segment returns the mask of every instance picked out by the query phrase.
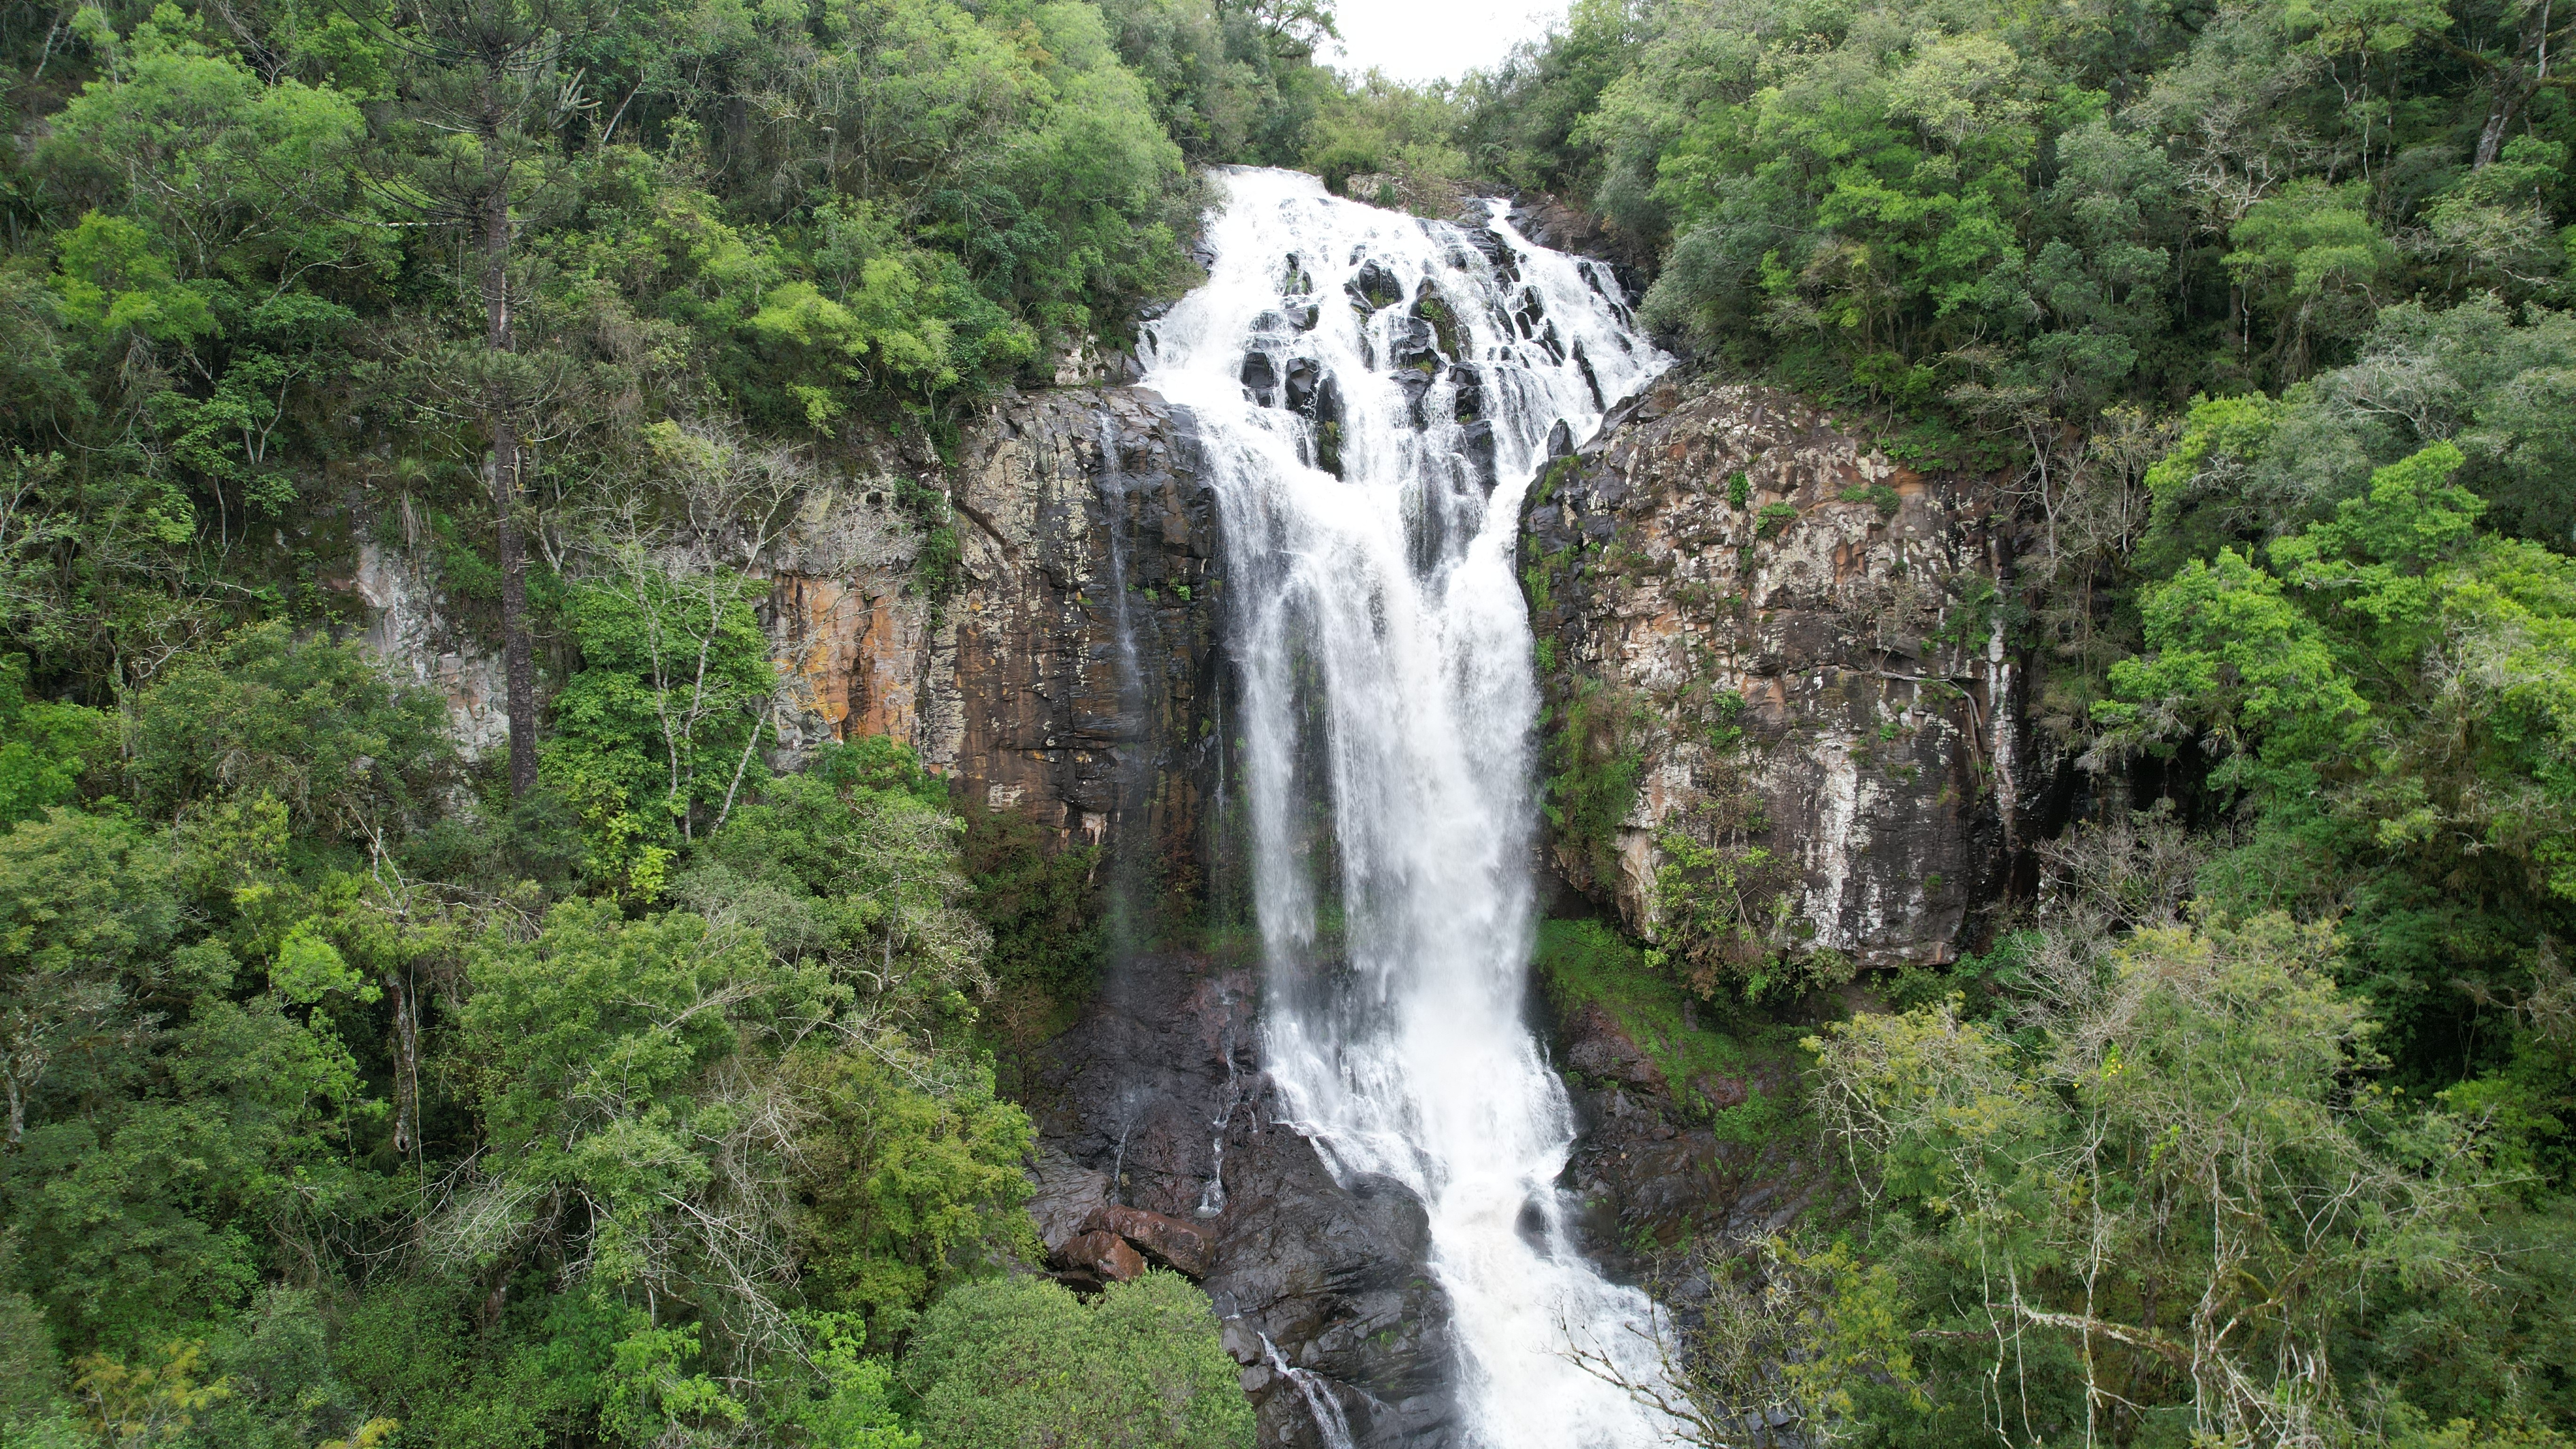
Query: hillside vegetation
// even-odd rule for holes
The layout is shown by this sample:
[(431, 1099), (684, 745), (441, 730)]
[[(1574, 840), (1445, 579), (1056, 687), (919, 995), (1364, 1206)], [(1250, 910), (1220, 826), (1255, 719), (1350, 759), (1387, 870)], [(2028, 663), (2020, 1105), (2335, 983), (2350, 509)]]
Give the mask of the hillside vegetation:
[[(1314, 0), (702, 0), (202, 0), (0, 8), (10, 144), (0, 175), (0, 1447), (1250, 1444), (1251, 1421), (1198, 1290), (1159, 1273), (1086, 1302), (1028, 1277), (1027, 1116), (996, 1090), (987, 1019), (1080, 992), (1101, 940), (1087, 860), (977, 811), (884, 739), (778, 757), (755, 564), (803, 499), (871, 447), (941, 459), (977, 410), (1188, 287), (1203, 164), (1285, 164), (1432, 213), (1472, 190), (1545, 190), (1597, 218), (1671, 344), (1830, 404), (1900, 462), (2008, 478), (2023, 546), (1993, 610), (2038, 665), (2037, 727), (2089, 800), (1976, 957), (1814, 1030), (1807, 1100), (1850, 1191), (1783, 1237), (1685, 1247), (1669, 1354), (1704, 1442), (2566, 1449), (2576, 1407), (2576, 234), (2565, 0), (2230, 0), (2223, 4), (1591, 0), (1496, 71), (1425, 89), (1316, 67), (1332, 13)], [(506, 660), (507, 747), (464, 755), (440, 700), (388, 677), (345, 581), (368, 547), (427, 559), (449, 608)], [(957, 558), (941, 492), (917, 483), (898, 498), (934, 599)], [(1745, 994), (1705, 974), (1650, 993), (1693, 1033)]]

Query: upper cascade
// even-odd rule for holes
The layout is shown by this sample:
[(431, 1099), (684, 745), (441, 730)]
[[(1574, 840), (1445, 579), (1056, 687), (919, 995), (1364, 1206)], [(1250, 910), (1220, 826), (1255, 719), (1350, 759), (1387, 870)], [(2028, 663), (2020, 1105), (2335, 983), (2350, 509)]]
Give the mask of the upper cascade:
[(1521, 499), (1537, 470), (1591, 435), (1608, 408), (1670, 364), (1641, 334), (1611, 268), (1530, 244), (1491, 201), (1480, 225), (1427, 221), (1334, 198), (1303, 174), (1237, 169), (1221, 174), (1225, 201), (1209, 222), (1210, 279), (1146, 331), (1147, 384), (1195, 415), (1226, 554), (1226, 648), (1239, 680), (1241, 753), (1266, 973), (1262, 1061), (1338, 1178), (1399, 1181), (1425, 1204), (1435, 1270), (1457, 1322), (1459, 1429), (1468, 1442), (1498, 1449), (1618, 1449), (1669, 1442), (1672, 1426), (1572, 1360), (1572, 1350), (1605, 1357), (1633, 1382), (1657, 1382), (1649, 1299), (1598, 1277), (1574, 1246), (1557, 1183), (1575, 1133), (1569, 1101), (1526, 1025), (1523, 1008), (1534, 923), (1533, 641), (1511, 563)]

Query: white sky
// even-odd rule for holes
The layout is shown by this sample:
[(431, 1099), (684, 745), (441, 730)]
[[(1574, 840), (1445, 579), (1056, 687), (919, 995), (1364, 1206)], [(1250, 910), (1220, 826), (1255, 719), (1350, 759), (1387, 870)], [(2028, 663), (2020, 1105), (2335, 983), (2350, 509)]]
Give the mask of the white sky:
[(1471, 67), (1488, 66), (1501, 59), (1515, 43), (1541, 34), (1549, 23), (1565, 14), (1565, 0), (1340, 0), (1335, 17), (1343, 39), (1337, 48), (1328, 42), (1319, 60), (1355, 75), (1376, 66), (1395, 79), (1416, 82), (1460, 76)]

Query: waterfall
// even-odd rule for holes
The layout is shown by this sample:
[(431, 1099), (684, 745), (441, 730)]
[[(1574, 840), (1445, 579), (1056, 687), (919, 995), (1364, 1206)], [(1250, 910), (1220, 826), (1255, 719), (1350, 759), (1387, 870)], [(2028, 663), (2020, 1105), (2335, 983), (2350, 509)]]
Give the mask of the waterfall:
[(1515, 233), (1496, 203), (1483, 227), (1428, 221), (1332, 198), (1310, 176), (1235, 168), (1209, 225), (1210, 279), (1147, 331), (1148, 385), (1193, 413), (1222, 518), (1228, 641), (1241, 683), (1238, 720), (1267, 983), (1261, 1038), (1265, 1066), (1337, 1178), (1382, 1174), (1412, 1188), (1429, 1212), (1433, 1268), (1455, 1307), (1461, 1411), (1469, 1440), (1492, 1449), (1624, 1449), (1667, 1441), (1667, 1424), (1562, 1355), (1570, 1337), (1650, 1380), (1656, 1363), (1634, 1328), (1655, 1310), (1642, 1293), (1603, 1281), (1575, 1251), (1555, 1185), (1574, 1136), (1569, 1101), (1527, 1026), (1523, 1002), (1533, 933), (1532, 640), (1512, 564), (1520, 503), (1537, 469), (1669, 362), (1637, 333), (1608, 267), (1541, 249)]
[(1267, 1334), (1259, 1337), (1272, 1370), (1295, 1388), (1306, 1405), (1326, 1449), (1355, 1449), (1347, 1417), (1330, 1389), (1311, 1371), (1290, 1365)]

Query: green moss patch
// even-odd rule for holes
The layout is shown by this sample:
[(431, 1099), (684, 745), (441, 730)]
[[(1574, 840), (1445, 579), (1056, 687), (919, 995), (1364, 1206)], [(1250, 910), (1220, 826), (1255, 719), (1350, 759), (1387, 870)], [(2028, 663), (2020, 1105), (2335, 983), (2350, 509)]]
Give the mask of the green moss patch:
[[(1720, 1140), (1756, 1146), (1801, 1128), (1806, 1108), (1800, 1084), (1806, 1059), (1797, 1041), (1805, 1029), (1743, 1012), (1724, 1013), (1696, 1000), (1682, 985), (1650, 964), (1649, 953), (1600, 921), (1552, 919), (1541, 923), (1534, 965), (1538, 981), (1561, 1016), (1570, 1016), (1587, 1006), (1600, 1006), (1660, 1071), (1686, 1116), (1711, 1126)], [(1742, 1103), (1719, 1107), (1702, 1090), (1701, 1083), (1722, 1078), (1743, 1082), (1748, 1095)]]

